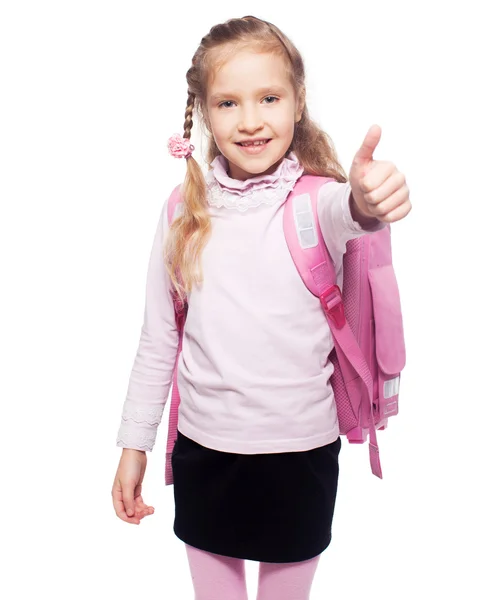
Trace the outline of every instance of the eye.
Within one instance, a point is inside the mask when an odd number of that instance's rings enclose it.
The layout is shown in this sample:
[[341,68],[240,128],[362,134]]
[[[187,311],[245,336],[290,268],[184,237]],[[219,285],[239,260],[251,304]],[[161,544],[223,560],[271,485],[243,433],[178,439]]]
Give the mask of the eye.
[[220,108],[231,108],[227,106],[223,106],[225,105],[230,104],[233,102],[231,101],[225,101],[221,103],[217,106]]
[[[273,96],[269,96],[264,99],[265,100],[280,100],[277,97]],[[275,102],[266,102],[267,104],[271,104]]]

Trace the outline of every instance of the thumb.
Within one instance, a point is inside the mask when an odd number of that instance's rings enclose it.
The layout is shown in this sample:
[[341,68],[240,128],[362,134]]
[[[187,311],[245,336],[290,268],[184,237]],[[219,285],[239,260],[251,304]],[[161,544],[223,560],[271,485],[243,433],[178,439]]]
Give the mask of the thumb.
[[366,135],[361,146],[355,156],[353,162],[357,164],[365,164],[370,163],[373,159],[373,154],[381,138],[381,128],[377,125],[372,125]]
[[135,502],[134,497],[135,485],[133,482],[123,483],[123,501],[126,512],[128,516],[133,516],[135,513]]

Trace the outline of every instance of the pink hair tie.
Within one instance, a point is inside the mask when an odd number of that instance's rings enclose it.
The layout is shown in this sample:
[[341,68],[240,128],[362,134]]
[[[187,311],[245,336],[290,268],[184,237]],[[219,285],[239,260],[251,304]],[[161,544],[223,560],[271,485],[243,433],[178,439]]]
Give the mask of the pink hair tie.
[[182,137],[178,134],[174,134],[169,138],[168,143],[168,148],[169,152],[173,157],[178,158],[187,158],[192,155],[194,148],[189,139]]

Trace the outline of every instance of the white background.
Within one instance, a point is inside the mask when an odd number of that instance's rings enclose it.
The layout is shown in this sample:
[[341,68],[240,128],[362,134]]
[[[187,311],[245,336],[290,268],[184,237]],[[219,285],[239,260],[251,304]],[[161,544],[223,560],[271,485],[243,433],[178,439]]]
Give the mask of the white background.
[[[380,436],[383,482],[370,473],[367,447],[343,445],[339,491],[331,544],[321,559],[311,594],[312,600],[343,599],[499,598],[499,454],[498,321],[499,149],[498,35],[493,2],[319,1],[177,2],[108,0],[25,2],[3,1],[0,16],[1,375],[1,490],[3,569],[1,581],[6,599],[188,599],[194,597],[183,544],[173,535],[173,493],[163,482],[166,418],[160,426],[154,452],[149,455],[143,498],[157,510],[138,527],[123,523],[113,512],[110,491],[121,451],[114,443],[142,323],[147,263],[161,207],[172,188],[183,180],[185,164],[167,155],[167,137],[182,130],[187,91],[185,75],[200,40],[216,22],[252,14],[277,24],[305,56],[310,113],[333,138],[345,171],[373,122],[383,129],[375,158],[393,161],[406,176],[414,209],[407,218],[393,226],[393,253],[403,306],[407,353],[400,394],[400,414]],[[249,599],[255,598],[258,563],[247,562]]]

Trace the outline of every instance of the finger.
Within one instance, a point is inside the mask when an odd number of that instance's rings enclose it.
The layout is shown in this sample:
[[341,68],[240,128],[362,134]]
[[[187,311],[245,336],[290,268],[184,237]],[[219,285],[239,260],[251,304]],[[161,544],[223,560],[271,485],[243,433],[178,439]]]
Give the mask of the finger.
[[374,161],[370,166],[365,174],[359,181],[359,185],[364,194],[369,193],[375,190],[385,183],[397,170],[393,162],[385,161]]
[[409,191],[405,184],[405,186],[399,189],[388,198],[382,201],[377,204],[369,204],[370,210],[373,214],[379,218],[389,214],[407,201],[409,196]]
[[145,504],[141,495],[135,497],[135,517],[141,519],[154,513],[154,507]]
[[137,487],[135,498],[135,504],[136,508],[143,508],[147,507],[147,506],[144,501],[141,493],[137,493],[138,488]]
[[365,163],[370,162],[373,158],[373,154],[380,140],[381,136],[381,128],[377,125],[372,125],[368,131],[365,137],[361,146],[355,155],[354,162],[359,163]]
[[136,485],[135,482],[122,482],[122,495],[124,506],[128,516],[133,516],[135,513],[135,505],[134,494]]
[[138,516],[139,519],[142,519],[148,516],[150,516],[154,514],[154,509],[150,508],[152,509],[147,509],[144,511],[140,511],[137,516]]
[[140,518],[154,514],[155,508],[147,505],[142,501],[139,503],[136,502],[136,506],[135,515],[136,516]]
[[384,222],[392,223],[400,220],[407,216],[407,214],[411,211],[412,207],[411,202],[408,200],[402,204],[401,204],[391,211],[378,219]]
[[122,497],[121,491],[115,488],[114,488],[112,492],[113,500],[113,505],[116,515],[122,520],[129,523],[138,524],[141,522],[136,516],[129,517],[126,512]]
[[[371,191],[366,191],[364,197],[366,202],[370,204],[378,204],[390,198],[391,195],[397,192],[401,189],[404,188],[408,189],[406,185],[406,179],[403,173],[396,170],[392,172],[388,169],[389,174],[386,179],[382,181],[380,185],[371,189]],[[384,175],[381,173],[380,178],[382,179]]]
[[124,521],[129,523],[138,524],[140,523],[140,517],[135,515],[130,517],[128,516],[124,506],[122,503],[121,507],[115,508],[115,511],[118,517]]
[[136,510],[145,510],[154,509],[152,506],[145,504],[141,496],[138,497],[137,496],[135,500],[136,504]]

